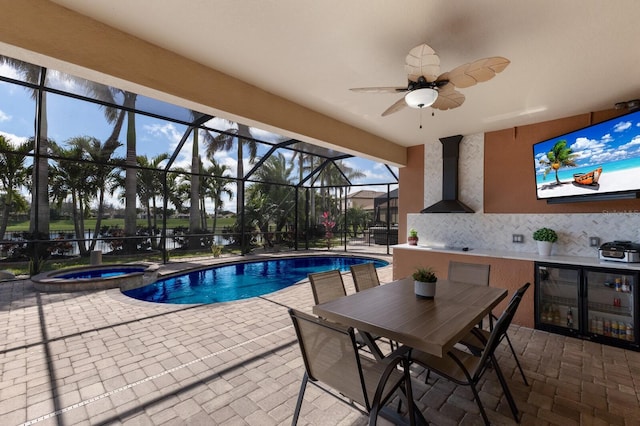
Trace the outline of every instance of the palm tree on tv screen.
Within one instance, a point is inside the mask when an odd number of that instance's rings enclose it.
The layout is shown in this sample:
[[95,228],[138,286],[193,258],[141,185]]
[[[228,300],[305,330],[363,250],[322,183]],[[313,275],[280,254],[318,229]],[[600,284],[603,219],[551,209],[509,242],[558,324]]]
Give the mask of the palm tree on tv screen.
[[576,167],[577,165],[574,160],[577,154],[573,153],[571,148],[567,147],[567,140],[558,140],[547,154],[547,158],[539,160],[539,164],[547,166],[543,174],[543,179],[546,179],[547,174],[554,170],[557,185],[561,185],[563,183],[559,180],[558,171],[561,167]]

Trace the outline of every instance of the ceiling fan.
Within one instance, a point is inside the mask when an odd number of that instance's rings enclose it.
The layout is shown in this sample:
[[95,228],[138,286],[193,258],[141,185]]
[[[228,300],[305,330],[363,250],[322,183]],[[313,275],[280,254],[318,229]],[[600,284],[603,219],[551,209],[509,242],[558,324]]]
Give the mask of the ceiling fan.
[[404,87],[366,87],[349,89],[356,92],[383,93],[405,93],[404,97],[394,103],[382,113],[383,117],[396,112],[407,106],[414,108],[421,108],[430,107],[441,110],[447,110],[461,106],[465,100],[465,96],[455,88],[465,88],[489,80],[508,66],[510,62],[507,58],[497,56],[481,59],[459,66],[448,72],[440,74],[440,61],[434,50],[426,44],[422,44],[411,49],[406,58],[405,70],[408,76],[408,85]]

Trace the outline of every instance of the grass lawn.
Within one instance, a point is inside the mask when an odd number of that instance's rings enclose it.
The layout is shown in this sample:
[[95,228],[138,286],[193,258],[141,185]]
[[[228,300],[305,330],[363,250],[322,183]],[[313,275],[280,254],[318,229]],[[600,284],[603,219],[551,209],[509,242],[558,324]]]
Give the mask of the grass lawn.
[[[70,219],[63,219],[61,220],[52,220],[50,223],[50,229],[54,232],[74,232],[74,222]],[[29,220],[19,222],[13,222],[8,225],[7,230],[9,232],[29,231]],[[167,228],[185,227],[189,227],[188,219],[169,218],[167,221]],[[120,228],[124,228],[124,219],[103,219],[100,226],[116,226]],[[230,226],[235,222],[235,218],[218,218],[216,225],[219,231],[226,226]],[[94,230],[96,219],[85,219],[85,230]],[[147,227],[147,219],[137,219],[138,226]],[[212,227],[213,220],[208,218],[207,224]],[[162,227],[162,221],[158,219],[158,227]]]

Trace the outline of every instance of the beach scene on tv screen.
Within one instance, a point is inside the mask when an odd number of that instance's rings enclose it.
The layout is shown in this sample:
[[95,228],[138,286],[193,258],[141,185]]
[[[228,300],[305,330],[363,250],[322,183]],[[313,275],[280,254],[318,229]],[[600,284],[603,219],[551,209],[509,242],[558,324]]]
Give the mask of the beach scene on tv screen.
[[536,181],[537,198],[549,198],[623,192],[640,189],[640,111],[610,120],[538,143],[533,146]]

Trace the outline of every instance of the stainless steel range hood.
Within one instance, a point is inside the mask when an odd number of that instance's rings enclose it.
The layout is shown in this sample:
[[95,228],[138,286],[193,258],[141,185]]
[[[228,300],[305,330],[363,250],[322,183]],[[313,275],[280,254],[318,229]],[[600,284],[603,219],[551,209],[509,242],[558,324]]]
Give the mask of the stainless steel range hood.
[[463,137],[462,135],[457,135],[439,139],[443,148],[443,170],[442,193],[442,200],[422,210],[421,213],[475,213],[472,209],[457,199],[458,191],[458,172],[459,150],[459,144]]

